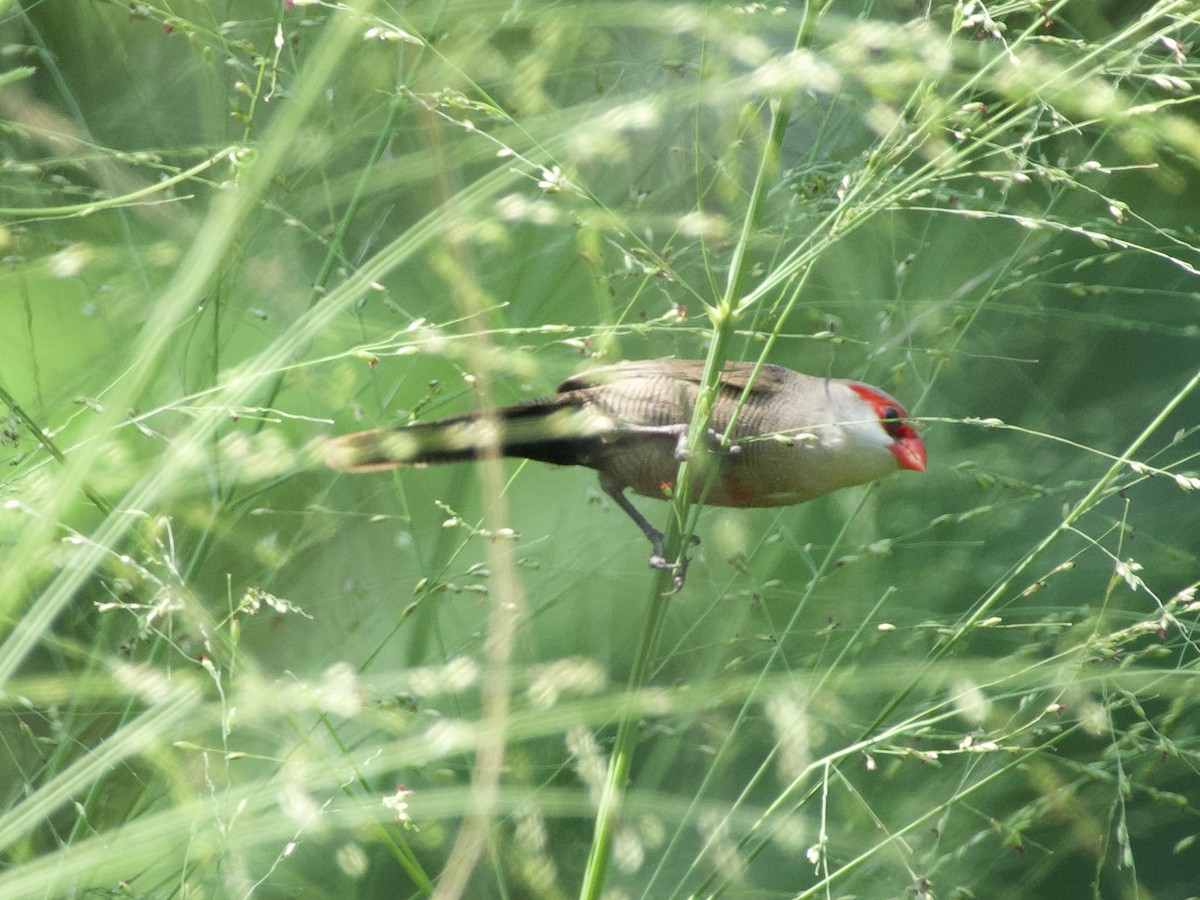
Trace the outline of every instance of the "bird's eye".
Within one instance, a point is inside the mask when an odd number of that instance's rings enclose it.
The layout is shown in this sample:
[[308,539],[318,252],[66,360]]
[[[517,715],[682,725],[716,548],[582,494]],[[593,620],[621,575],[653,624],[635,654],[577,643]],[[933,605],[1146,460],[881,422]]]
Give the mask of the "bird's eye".
[[894,406],[888,405],[882,410],[881,421],[886,432],[893,438],[900,438],[904,434],[906,427],[905,423],[901,419],[903,413]]

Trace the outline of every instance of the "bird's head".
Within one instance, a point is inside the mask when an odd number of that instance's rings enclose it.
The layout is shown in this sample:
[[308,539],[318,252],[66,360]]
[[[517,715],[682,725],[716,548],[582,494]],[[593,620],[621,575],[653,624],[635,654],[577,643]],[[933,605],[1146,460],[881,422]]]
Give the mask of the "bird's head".
[[927,458],[925,445],[917,432],[907,420],[907,412],[899,402],[878,388],[858,382],[845,382],[852,394],[865,404],[869,412],[863,427],[856,435],[863,440],[883,447],[892,455],[899,470],[925,471]]

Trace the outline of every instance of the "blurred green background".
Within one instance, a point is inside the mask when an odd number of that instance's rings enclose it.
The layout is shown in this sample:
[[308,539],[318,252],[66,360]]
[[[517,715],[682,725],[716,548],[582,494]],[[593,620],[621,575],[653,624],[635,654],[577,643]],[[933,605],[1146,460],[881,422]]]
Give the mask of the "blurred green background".
[[[655,590],[642,537],[586,471],[506,462],[502,515],[515,540],[486,538],[497,504],[472,465],[339,477],[318,462],[325,437],[546,394],[571,373],[619,359],[706,356],[715,328],[732,327],[729,356],[868,381],[896,394],[922,424],[930,469],[781,510],[704,510],[686,589],[670,601],[652,660],[639,740],[605,885],[610,897],[1195,897],[1200,872],[1196,612],[1200,430],[1200,127],[1195,108],[1197,11],[1191,4],[853,3],[816,5],[131,3],[14,3],[1,8],[0,332],[6,466],[0,486],[2,896],[420,897],[462,861],[453,841],[469,811],[498,606],[511,605],[516,624],[501,791],[463,897],[562,897],[601,889],[586,863],[599,785]],[[736,323],[709,319],[723,297],[742,304]],[[661,526],[668,506],[636,501]],[[407,812],[384,806],[400,784]],[[507,558],[518,587],[496,579]]]

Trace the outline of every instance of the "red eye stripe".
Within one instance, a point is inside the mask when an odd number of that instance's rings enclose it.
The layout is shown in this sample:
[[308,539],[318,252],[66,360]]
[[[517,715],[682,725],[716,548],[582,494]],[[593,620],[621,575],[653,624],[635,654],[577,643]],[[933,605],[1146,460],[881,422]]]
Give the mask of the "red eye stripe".
[[882,392],[863,384],[850,382],[848,386],[856,393],[870,404],[888,432],[894,437],[898,437],[897,428],[908,428],[911,432],[911,427],[900,421],[907,416],[906,409],[893,398]]

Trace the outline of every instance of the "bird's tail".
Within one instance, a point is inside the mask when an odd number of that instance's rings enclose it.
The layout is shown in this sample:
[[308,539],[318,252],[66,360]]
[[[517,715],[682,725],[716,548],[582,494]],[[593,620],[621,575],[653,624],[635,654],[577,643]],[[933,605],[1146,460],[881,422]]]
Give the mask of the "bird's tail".
[[348,472],[370,472],[411,465],[432,464],[474,460],[494,452],[504,456],[519,457],[560,464],[578,464],[585,450],[613,432],[616,423],[592,405],[568,394],[526,402],[484,413],[473,413],[392,429],[379,429],[349,434],[332,439],[325,445],[325,461],[332,469]]

